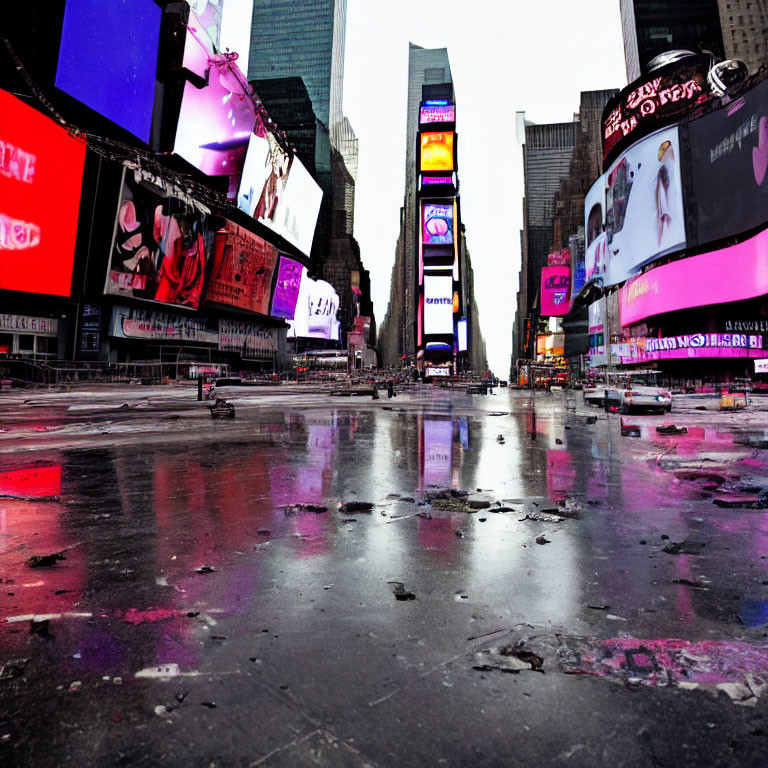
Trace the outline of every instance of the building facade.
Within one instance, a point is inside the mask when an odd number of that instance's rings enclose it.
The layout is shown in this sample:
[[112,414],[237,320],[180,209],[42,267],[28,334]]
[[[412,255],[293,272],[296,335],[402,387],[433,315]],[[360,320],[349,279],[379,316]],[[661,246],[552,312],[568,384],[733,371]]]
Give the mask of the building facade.
[[768,0],[718,0],[726,58],[735,58],[743,60],[749,67],[750,72],[755,72],[768,61]]

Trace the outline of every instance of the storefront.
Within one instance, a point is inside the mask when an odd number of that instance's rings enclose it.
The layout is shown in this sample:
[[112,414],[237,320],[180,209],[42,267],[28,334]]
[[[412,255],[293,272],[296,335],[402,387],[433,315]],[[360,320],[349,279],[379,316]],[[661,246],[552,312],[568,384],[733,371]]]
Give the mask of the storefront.
[[29,316],[16,314],[0,314],[0,357],[22,358],[40,360],[57,359],[59,355],[60,344],[59,335],[59,320],[54,318]]

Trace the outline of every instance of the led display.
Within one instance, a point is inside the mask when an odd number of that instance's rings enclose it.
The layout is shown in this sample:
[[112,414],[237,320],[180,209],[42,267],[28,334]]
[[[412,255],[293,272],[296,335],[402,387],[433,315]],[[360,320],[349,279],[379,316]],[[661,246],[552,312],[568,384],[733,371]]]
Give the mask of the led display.
[[424,105],[420,107],[420,113],[419,120],[420,124],[441,123],[450,123],[455,122],[455,105],[448,104],[434,106]]
[[542,268],[541,277],[541,316],[564,316],[569,312],[570,303],[571,269],[567,266],[548,266]]
[[327,282],[320,280],[316,281],[309,278],[307,274],[306,268],[302,268],[302,275],[293,321],[289,320],[288,337],[312,338],[330,340],[339,340],[340,325],[336,317],[339,306],[339,298],[332,286]]
[[159,37],[162,12],[154,0],[67,0],[65,10],[55,85],[92,109],[108,118],[143,141],[148,143],[150,136],[155,87]]
[[163,192],[159,187],[138,181],[134,173],[125,173],[115,226],[110,265],[104,293],[155,301],[198,309],[202,296],[207,257],[204,238],[205,216],[192,206]]
[[422,176],[422,186],[441,185],[453,185],[453,176]]
[[74,253],[86,143],[72,138],[65,129],[5,91],[0,91],[0,289],[64,296],[70,296]]
[[628,342],[617,345],[622,363],[627,364],[642,363],[668,359],[712,358],[760,358],[764,356],[763,339],[761,335],[695,333],[669,337],[647,337],[630,338]]
[[458,352],[466,352],[468,348],[468,326],[466,318],[461,318],[457,324],[457,348]]
[[273,296],[271,310],[272,316],[293,320],[300,289],[303,266],[298,262],[281,254],[278,273]]
[[453,244],[453,204],[433,204],[424,202],[422,206],[423,216],[423,244],[428,245],[436,245]]
[[759,359],[755,359],[754,364],[754,369],[755,373],[768,373],[768,359],[764,358]]
[[424,275],[424,336],[447,334],[452,335],[454,330],[453,323],[453,276]]
[[421,172],[448,172],[454,170],[454,132],[440,132],[438,133],[424,133],[420,134],[421,144],[421,161],[420,168]]
[[211,273],[205,295],[205,304],[220,304],[256,313],[268,314],[271,285],[277,259],[277,250],[274,246],[248,231],[227,220],[225,227],[216,234]]

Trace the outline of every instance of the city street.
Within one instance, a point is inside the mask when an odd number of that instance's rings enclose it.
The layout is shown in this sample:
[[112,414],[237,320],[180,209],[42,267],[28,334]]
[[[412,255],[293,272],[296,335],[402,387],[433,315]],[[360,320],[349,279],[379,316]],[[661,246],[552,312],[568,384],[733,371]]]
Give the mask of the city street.
[[[757,397],[743,413],[719,413],[711,399],[676,399],[672,414],[625,416],[641,435],[622,436],[620,416],[584,405],[581,392],[535,393],[497,388],[486,397],[421,385],[387,398],[333,396],[302,385],[221,390],[236,407],[235,419],[213,420],[192,385],[81,388],[70,391],[18,390],[0,392],[0,765],[234,766],[509,766],[514,765],[765,766],[768,668],[768,412]],[[656,432],[666,422],[688,429],[679,435]]]

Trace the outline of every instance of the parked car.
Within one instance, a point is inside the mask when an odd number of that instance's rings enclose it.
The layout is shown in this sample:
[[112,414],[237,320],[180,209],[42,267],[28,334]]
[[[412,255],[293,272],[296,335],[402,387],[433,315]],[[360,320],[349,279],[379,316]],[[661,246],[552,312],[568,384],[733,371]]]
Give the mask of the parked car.
[[620,412],[627,414],[634,410],[653,410],[663,412],[670,412],[672,408],[672,395],[667,389],[653,386],[642,386],[633,384],[630,388],[617,390]]

